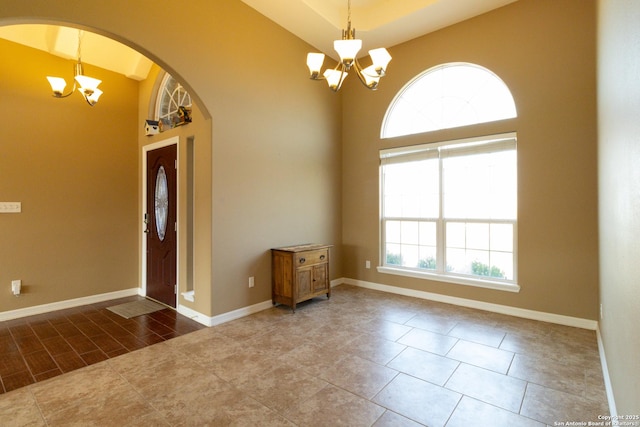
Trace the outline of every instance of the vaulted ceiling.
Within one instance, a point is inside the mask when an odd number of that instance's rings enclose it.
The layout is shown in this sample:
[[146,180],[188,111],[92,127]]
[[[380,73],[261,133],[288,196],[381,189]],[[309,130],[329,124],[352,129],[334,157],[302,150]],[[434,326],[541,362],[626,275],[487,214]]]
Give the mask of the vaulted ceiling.
[[[514,2],[517,0],[351,0],[351,21],[357,37],[363,40],[363,55],[370,49],[380,47],[390,47]],[[341,38],[341,29],[347,28],[347,0],[241,0],[245,3],[310,44],[323,53],[337,59],[333,46],[333,40]]]
[[[503,6],[517,0],[351,0],[351,21],[357,37],[363,39],[362,55],[376,47],[390,47]],[[336,59],[332,41],[341,37],[341,31],[347,24],[347,0],[241,0],[246,4],[324,53]],[[145,79],[153,62],[134,50],[115,41],[90,32],[82,32],[82,62],[117,72],[137,80]],[[46,25],[15,25],[0,28],[0,37],[48,52],[69,59],[77,59],[78,49],[78,29]]]

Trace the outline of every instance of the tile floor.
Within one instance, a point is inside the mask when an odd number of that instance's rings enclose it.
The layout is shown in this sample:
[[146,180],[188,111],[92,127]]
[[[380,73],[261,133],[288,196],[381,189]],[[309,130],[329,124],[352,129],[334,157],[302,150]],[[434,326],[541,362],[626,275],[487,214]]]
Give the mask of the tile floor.
[[203,325],[179,315],[172,309],[166,309],[130,319],[123,318],[109,311],[106,307],[144,298],[135,296],[106,302],[17,319],[10,321],[0,322],[0,394],[40,381],[50,378],[178,336],[204,328]]
[[294,315],[283,305],[211,328],[205,328],[0,395],[0,419],[8,425],[191,426],[449,426],[553,426],[556,421],[590,421],[608,413],[595,332],[517,318],[342,285],[333,289],[331,299],[320,298],[299,305]]

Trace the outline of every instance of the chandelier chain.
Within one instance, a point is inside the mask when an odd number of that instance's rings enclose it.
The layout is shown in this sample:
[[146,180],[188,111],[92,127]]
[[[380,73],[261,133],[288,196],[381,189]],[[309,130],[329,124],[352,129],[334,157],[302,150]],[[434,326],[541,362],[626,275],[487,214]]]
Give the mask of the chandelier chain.
[[78,41],[77,52],[78,62],[81,62],[81,43],[83,32],[84,31],[80,30],[78,32]]

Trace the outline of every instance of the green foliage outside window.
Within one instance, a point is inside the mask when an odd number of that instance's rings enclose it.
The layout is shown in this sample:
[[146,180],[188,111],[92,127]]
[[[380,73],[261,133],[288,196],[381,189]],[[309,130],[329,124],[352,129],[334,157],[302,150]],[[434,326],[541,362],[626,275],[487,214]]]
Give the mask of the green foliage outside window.
[[386,260],[386,264],[397,265],[402,265],[402,256],[399,254],[387,253]]
[[472,261],[472,274],[482,276],[487,276],[501,278],[506,278],[506,275],[504,271],[500,270],[500,268],[496,266],[489,267],[488,265],[483,263],[479,261]]
[[435,270],[436,268],[436,261],[434,257],[430,257],[423,259],[419,260],[418,264],[418,268]]

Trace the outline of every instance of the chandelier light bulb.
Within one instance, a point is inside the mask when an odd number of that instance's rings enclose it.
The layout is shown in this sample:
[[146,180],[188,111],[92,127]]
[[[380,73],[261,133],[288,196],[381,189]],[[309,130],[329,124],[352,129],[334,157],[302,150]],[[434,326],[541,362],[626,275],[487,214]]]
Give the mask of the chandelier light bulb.
[[64,92],[64,90],[66,86],[66,82],[63,78],[50,76],[47,76],[47,80],[48,80],[51,86],[53,92],[55,97],[61,97]]
[[388,64],[392,58],[388,52],[385,48],[379,48],[368,51],[372,60],[374,69],[375,69],[378,76],[384,76],[386,69]]
[[310,73],[310,78],[315,79],[319,79],[321,69],[324,61],[325,55],[321,53],[309,53],[307,56],[307,65],[309,69]]
[[81,87],[81,89],[85,89],[93,91],[95,91],[100,83],[101,83],[101,80],[93,78],[88,76],[82,75],[76,75],[75,79]]
[[347,69],[351,67],[358,53],[362,46],[362,40],[358,39],[350,39],[346,40],[334,40],[334,48],[339,55],[341,62]]
[[324,77],[325,77],[330,88],[334,91],[339,90],[344,80],[348,75],[347,71],[343,71],[334,69],[327,69],[324,73]]

